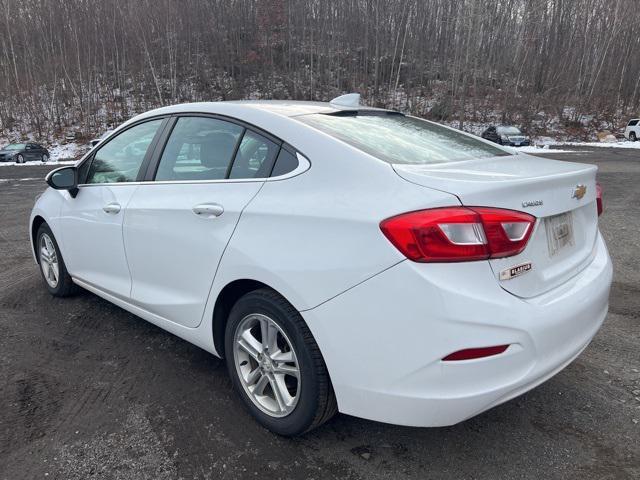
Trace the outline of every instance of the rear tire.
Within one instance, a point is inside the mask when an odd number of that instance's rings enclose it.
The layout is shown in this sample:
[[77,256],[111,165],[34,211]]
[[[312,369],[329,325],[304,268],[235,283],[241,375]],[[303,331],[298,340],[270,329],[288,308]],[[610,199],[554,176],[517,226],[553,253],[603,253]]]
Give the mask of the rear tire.
[[45,163],[49,160],[49,156],[47,154],[43,154],[41,158],[41,160],[44,164]]
[[225,332],[225,354],[228,371],[234,388],[253,417],[266,428],[279,435],[290,436],[300,435],[317,427],[329,420],[337,411],[337,405],[327,369],[319,349],[310,331],[298,311],[281,296],[271,289],[264,288],[250,292],[239,299],[231,310]]
[[633,142],[635,142],[637,139],[636,133],[634,132],[630,132],[629,136],[629,140]]
[[75,294],[78,290],[78,286],[73,281],[67,270],[62,256],[59,247],[51,230],[45,222],[39,228],[36,237],[36,254],[42,277],[46,287],[50,294],[57,297],[66,297]]

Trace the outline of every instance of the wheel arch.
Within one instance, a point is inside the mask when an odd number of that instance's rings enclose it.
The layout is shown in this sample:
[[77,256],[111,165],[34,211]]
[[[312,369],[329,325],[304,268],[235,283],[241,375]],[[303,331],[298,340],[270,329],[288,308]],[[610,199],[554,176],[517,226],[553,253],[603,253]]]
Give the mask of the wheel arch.
[[234,304],[244,295],[252,291],[264,288],[268,288],[274,291],[286,299],[282,294],[270,286],[262,282],[251,279],[237,279],[229,283],[222,288],[219,293],[214,304],[212,329],[214,345],[216,352],[221,358],[225,358],[225,349],[224,345],[225,341],[225,330],[229,314]]
[[42,224],[47,223],[45,219],[41,215],[36,215],[33,219],[31,224],[30,233],[31,237],[32,249],[36,262],[39,264],[39,257],[37,253],[37,240],[36,236],[39,229]]

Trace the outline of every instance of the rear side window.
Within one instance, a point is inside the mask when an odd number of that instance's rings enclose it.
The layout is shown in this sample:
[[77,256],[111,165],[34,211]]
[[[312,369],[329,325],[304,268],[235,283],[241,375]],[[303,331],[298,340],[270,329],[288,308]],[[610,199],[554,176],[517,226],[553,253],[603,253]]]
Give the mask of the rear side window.
[[246,130],[235,157],[229,177],[231,179],[254,178],[263,178],[268,177],[272,167],[279,148],[277,144],[257,133],[249,130]]
[[284,148],[282,148],[279,154],[271,174],[271,177],[274,177],[286,174],[296,169],[299,163],[296,155],[290,152]]
[[628,126],[636,126],[640,120],[638,119],[633,120],[629,121]]
[[236,124],[214,118],[198,117],[179,117],[166,145],[159,163],[155,181],[206,180],[212,180],[225,179],[244,128]]
[[318,114],[302,115],[294,118],[347,143],[379,159],[392,164],[435,164],[490,157],[512,155],[506,151],[464,134],[437,124],[412,117],[384,112],[353,112],[349,111],[336,114]]
[[148,149],[164,119],[158,119],[134,126],[117,135],[97,151],[88,169],[86,183],[115,183],[136,181],[138,174]]

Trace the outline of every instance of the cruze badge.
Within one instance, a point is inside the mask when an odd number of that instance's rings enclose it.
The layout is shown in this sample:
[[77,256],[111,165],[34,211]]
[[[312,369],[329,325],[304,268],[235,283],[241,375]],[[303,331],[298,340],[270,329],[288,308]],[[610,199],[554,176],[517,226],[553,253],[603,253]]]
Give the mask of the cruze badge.
[[523,201],[522,203],[522,207],[524,208],[543,205],[543,201],[541,200],[533,200],[529,201]]
[[586,193],[587,189],[586,185],[580,184],[575,187],[572,197],[572,198],[576,198],[578,200],[582,199]]
[[529,272],[532,268],[532,262],[526,262],[511,267],[504,270],[500,272],[500,280],[508,280]]

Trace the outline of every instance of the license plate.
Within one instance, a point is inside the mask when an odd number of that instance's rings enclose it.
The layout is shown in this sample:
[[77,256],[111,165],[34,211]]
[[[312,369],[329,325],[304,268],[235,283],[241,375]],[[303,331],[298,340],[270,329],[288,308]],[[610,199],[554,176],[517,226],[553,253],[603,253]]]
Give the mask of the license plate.
[[571,212],[567,212],[565,213],[545,218],[545,225],[547,237],[549,254],[552,257],[566,247],[575,245],[573,226],[573,221]]
[[515,142],[515,146],[521,146],[521,142]]

